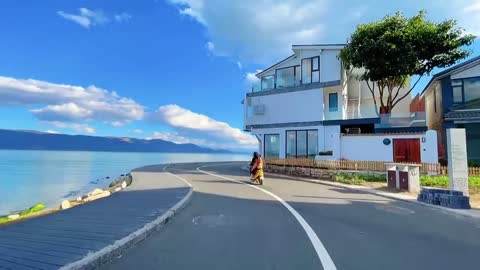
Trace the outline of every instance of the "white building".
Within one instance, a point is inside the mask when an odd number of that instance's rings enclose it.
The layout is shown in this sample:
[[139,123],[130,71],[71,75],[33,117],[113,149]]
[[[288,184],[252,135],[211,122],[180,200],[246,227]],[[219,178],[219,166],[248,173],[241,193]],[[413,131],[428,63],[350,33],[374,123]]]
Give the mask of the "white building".
[[293,55],[292,55],[257,74],[259,82],[246,97],[244,101],[244,117],[245,129],[256,136],[260,144],[260,151],[266,158],[284,158],[315,157],[323,159],[338,159],[384,161],[403,161],[436,163],[438,159],[436,137],[435,131],[427,131],[424,113],[410,113],[410,95],[397,105],[388,119],[378,117],[371,93],[366,83],[356,80],[353,74],[359,70],[345,70],[337,55],[344,45],[338,44],[326,44],[322,45],[292,45]]

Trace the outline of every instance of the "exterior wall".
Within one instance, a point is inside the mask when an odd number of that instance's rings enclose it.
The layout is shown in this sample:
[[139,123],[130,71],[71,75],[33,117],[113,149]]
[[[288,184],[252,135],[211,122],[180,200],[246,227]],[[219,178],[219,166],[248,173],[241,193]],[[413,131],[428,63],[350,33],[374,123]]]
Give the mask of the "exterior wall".
[[451,78],[454,79],[468,78],[472,77],[476,77],[480,76],[480,65],[477,65],[470,68],[460,72],[452,75]]
[[415,112],[425,112],[425,99],[424,95],[417,94],[410,104],[410,112],[414,113]]
[[341,136],[341,158],[350,160],[373,161],[380,161],[393,162],[393,142],[388,145],[384,145],[382,141],[386,138],[393,140],[399,138],[407,139],[412,138],[418,138],[420,139],[425,138],[424,142],[421,141],[421,160],[425,163],[438,163],[437,141],[436,132],[434,131],[428,131],[424,134],[415,134],[397,135],[391,134],[377,135]]
[[323,50],[321,54],[320,61],[320,78],[321,82],[336,81],[341,80],[341,70],[342,72],[341,62],[338,58],[339,50]]
[[321,121],[323,120],[323,89],[312,89],[314,90],[309,90],[294,92],[252,97],[248,97],[246,103],[248,108],[248,100],[250,100],[250,107],[254,107],[259,105],[264,107],[264,111],[263,115],[257,115],[253,114],[249,116],[247,115],[245,124],[248,125],[271,124],[300,122]]
[[334,155],[330,156],[325,156],[324,160],[325,159],[331,159],[336,160],[341,158],[341,149],[340,144],[341,146],[340,137],[340,126],[325,126],[324,129],[323,143],[324,147],[323,151],[332,151]]
[[433,83],[422,95],[423,100],[424,98],[426,116],[427,120],[427,125],[429,129],[437,131],[438,149],[439,157],[441,158],[445,157],[445,152],[446,152],[444,140],[445,140],[445,132],[443,126],[443,117],[444,113],[442,103],[443,105],[443,86],[439,83]]
[[[336,120],[343,119],[344,112],[345,106],[344,106],[342,89],[339,85],[339,87],[332,87],[324,88],[324,92],[323,101],[324,106],[323,111],[325,120]],[[329,95],[334,93],[338,94],[337,95],[337,101],[338,107],[337,111],[330,112],[329,110],[330,106],[329,99]]]

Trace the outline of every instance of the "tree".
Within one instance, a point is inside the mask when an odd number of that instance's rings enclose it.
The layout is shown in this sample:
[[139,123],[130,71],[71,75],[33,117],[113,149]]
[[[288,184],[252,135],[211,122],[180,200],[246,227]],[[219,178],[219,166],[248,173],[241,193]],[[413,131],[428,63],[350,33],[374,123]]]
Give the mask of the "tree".
[[[470,51],[465,50],[464,46],[471,45],[476,37],[465,33],[464,29],[456,28],[457,21],[449,19],[439,23],[430,22],[425,19],[426,11],[420,11],[418,15],[407,19],[400,13],[386,16],[380,21],[359,25],[348,41],[346,47],[342,49],[339,56],[347,70],[353,68],[361,68],[362,71],[358,79],[365,80],[373,97],[376,109],[378,113],[375,91],[377,85],[379,94],[381,113],[390,113],[395,106],[403,99],[408,96],[423,76],[430,73],[435,68],[442,68],[447,67],[468,56]],[[400,90],[408,85],[410,79],[414,75],[418,75],[418,80],[404,94]]]

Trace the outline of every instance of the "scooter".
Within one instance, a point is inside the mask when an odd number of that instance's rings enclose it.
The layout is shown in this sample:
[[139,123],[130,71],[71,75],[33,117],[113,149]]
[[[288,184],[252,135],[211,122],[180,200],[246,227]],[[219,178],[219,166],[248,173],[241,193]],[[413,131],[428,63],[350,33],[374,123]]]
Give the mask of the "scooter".
[[[264,179],[264,177],[263,176],[259,176],[255,178],[252,177],[252,174],[250,174],[250,179],[253,184],[263,185]],[[249,171],[251,172],[251,167],[249,167]]]

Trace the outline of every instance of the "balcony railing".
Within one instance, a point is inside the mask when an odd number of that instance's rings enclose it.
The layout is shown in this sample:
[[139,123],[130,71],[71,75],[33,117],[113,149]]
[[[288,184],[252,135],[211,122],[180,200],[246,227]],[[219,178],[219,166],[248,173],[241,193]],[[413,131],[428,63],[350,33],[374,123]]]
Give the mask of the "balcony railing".
[[275,89],[279,89],[300,86],[301,84],[301,80],[292,76],[278,76],[272,75],[272,77],[270,78],[265,78],[265,76],[263,81],[259,81],[253,84],[252,85],[252,92],[257,92],[270,90]]
[[426,112],[415,112],[408,115],[384,114],[380,115],[380,122],[375,125],[376,128],[388,128],[409,127],[427,127],[426,118]]

